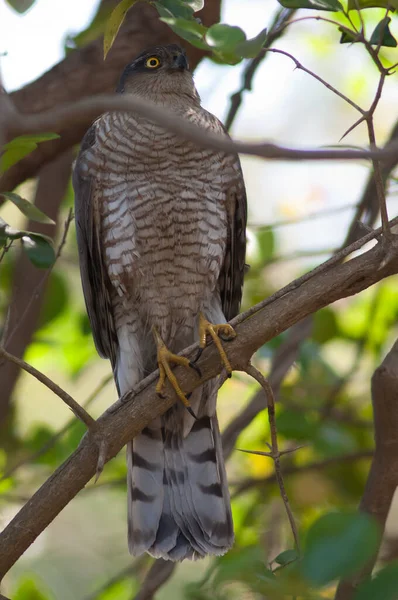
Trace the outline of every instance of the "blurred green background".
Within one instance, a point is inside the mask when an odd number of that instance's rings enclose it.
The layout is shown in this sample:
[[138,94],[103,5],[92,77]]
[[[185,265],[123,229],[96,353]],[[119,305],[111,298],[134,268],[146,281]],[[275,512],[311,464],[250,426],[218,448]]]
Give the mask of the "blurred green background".
[[[370,377],[397,337],[398,280],[391,278],[353,298],[344,299],[317,313],[281,386],[277,404],[277,425],[281,449],[302,448],[282,458],[286,488],[303,540],[318,517],[335,509],[355,509],[362,493],[370,463],[373,440]],[[243,311],[295,278],[324,260],[342,243],[369,176],[368,164],[267,162],[243,156],[242,163],[248,192],[249,218],[247,262],[252,266],[245,280]],[[125,459],[124,450],[106,468],[96,486],[91,481],[42,534],[7,575],[3,592],[14,600],[89,600],[126,600],[134,597],[150,564],[150,558],[133,562],[127,551]],[[159,600],[191,598],[264,598],[264,590],[252,585],[259,564],[270,566],[274,558],[294,545],[276,481],[271,459],[233,450],[227,464],[236,533],[236,548],[221,559],[181,564],[156,596]],[[98,358],[92,340],[81,289],[73,222],[64,249],[50,276],[39,327],[23,358],[45,373],[83,405],[89,400],[89,412],[96,418],[117,398],[108,362]],[[334,146],[357,117],[353,109],[282,56],[267,56],[255,74],[252,93],[246,93],[231,132],[238,139],[275,141],[285,146]],[[56,396],[29,375],[22,373],[14,392],[14,411],[0,451],[0,468],[6,476],[0,482],[0,525],[5,525],[32,494],[76,447],[85,431]],[[88,27],[98,6],[97,0],[36,0],[29,11],[19,15],[10,5],[0,0],[0,46],[4,83],[9,91],[35,78],[63,57],[65,40]],[[371,103],[378,80],[377,71],[360,45],[339,45],[339,32],[329,24],[310,20],[292,24],[275,46],[288,51],[363,107]],[[225,120],[232,95],[240,87],[245,61],[232,67],[204,59],[194,75],[204,106]],[[222,0],[222,22],[242,27],[250,38],[269,25],[278,6],[275,0]],[[257,383],[238,372],[220,390],[218,407],[222,431],[244,410],[259,389]],[[384,144],[397,120],[398,88],[395,76],[388,79],[375,119],[377,143]],[[235,448],[266,451],[270,440],[267,412],[261,411],[240,434]],[[5,255],[0,267],[0,309],[5,323],[17,254],[15,249]],[[258,350],[253,362],[267,375],[275,354],[289,335],[289,331]],[[1,208],[1,217],[18,228],[25,225],[19,210],[9,203]],[[393,173],[388,184],[388,203],[391,217],[396,215],[397,181]],[[367,130],[362,124],[342,144],[366,146]],[[370,31],[386,15],[383,8],[365,11],[366,25]],[[333,579],[326,578],[313,596],[327,598],[333,596]],[[34,199],[36,181],[29,180],[16,191],[26,198]],[[70,184],[62,204],[63,223],[74,201]],[[387,538],[395,538],[398,529],[394,511],[388,525]],[[397,49],[382,48],[383,58],[397,62]],[[292,590],[275,590],[269,598],[292,597]],[[398,36],[398,20],[394,16],[390,30]]]

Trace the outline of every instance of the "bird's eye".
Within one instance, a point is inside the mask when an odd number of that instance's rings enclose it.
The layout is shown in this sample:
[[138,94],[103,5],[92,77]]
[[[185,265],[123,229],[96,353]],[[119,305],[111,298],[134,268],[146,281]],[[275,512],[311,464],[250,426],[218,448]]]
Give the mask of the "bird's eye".
[[160,61],[157,57],[153,56],[146,60],[145,66],[148,68],[156,68],[160,65]]

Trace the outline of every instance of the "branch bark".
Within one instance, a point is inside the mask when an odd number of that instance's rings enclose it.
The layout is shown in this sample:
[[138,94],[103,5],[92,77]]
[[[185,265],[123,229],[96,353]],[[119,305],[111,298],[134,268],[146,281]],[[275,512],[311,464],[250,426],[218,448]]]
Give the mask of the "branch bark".
[[[166,398],[159,398],[155,392],[156,371],[140,384],[136,390],[128,393],[103,414],[97,422],[98,426],[97,432],[85,436],[77,450],[70,457],[42,486],[2,532],[0,536],[0,578],[2,578],[28,547],[56,516],[95,474],[98,457],[98,446],[105,443],[107,449],[106,462],[114,457],[126,443],[136,435],[153,419],[167,410],[176,400],[169,385]],[[344,264],[335,264],[311,278],[301,281],[300,285],[287,287],[287,292],[264,306],[261,304],[234,320],[238,337],[229,343],[228,352],[231,365],[235,370],[245,366],[256,349],[310,314],[337,300],[357,293],[390,275],[398,273],[398,241],[394,235],[390,246],[379,243],[370,250]],[[178,367],[175,372],[183,389],[189,393],[206,380],[213,378],[221,372],[222,366],[217,352],[212,343],[203,353],[199,363],[203,376],[200,380],[188,370]],[[194,356],[196,345],[186,350],[188,354]]]
[[[395,491],[398,485],[398,339],[381,364],[374,373],[372,380],[372,398],[374,417],[375,441],[375,452],[362,499],[359,507],[360,511],[365,512],[375,517],[379,523],[383,533]],[[371,560],[354,578],[340,582],[336,593],[335,600],[351,600],[354,596],[358,585],[368,576],[372,573],[378,555],[379,547]]]
[[[83,48],[69,53],[67,57],[37,80],[10,95],[12,101],[19,112],[25,114],[37,114],[55,107],[90,96],[113,91],[124,67],[143,49],[152,45],[180,42],[178,38],[166,24],[160,21],[156,9],[145,2],[139,2],[127,13],[126,18],[105,61],[103,57],[103,42],[102,37]],[[36,175],[41,167],[67,149],[79,142],[93,120],[90,114],[86,118],[59,130],[61,138],[45,144],[40,144],[37,150],[6,172],[0,179],[0,190],[9,191],[28,178]],[[208,1],[198,15],[207,27],[219,20],[221,0]],[[187,50],[191,66],[194,68],[205,54],[203,50],[187,45]]]
[[[7,135],[10,139],[18,135],[35,134],[45,131],[60,132],[62,136],[67,137],[67,133],[63,134],[63,130],[72,130],[76,126],[85,129],[89,123],[105,112],[114,111],[132,111],[200,146],[227,153],[238,153],[250,155],[270,160],[308,161],[376,159],[382,161],[395,159],[398,155],[398,142],[394,141],[381,149],[362,150],[338,149],[300,149],[284,147],[267,142],[251,143],[230,140],[226,136],[213,134],[193,124],[177,115],[142,98],[132,95],[118,95],[114,94],[90,97],[38,114],[23,115],[19,113],[16,118],[9,121]],[[39,148],[52,148],[54,141],[40,143]],[[17,165],[23,165],[24,161],[20,161]],[[36,151],[29,156],[35,155]]]

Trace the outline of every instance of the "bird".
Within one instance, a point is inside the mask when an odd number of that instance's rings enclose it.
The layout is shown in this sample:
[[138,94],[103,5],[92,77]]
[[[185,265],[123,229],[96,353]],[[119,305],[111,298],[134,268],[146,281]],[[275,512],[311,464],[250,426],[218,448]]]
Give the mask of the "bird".
[[[209,555],[222,555],[233,546],[234,536],[231,508],[216,407],[219,378],[203,383],[187,398],[172,371],[172,364],[181,364],[200,372],[194,362],[177,354],[196,341],[203,348],[211,339],[216,345],[225,368],[230,374],[231,368],[222,340],[232,339],[236,334],[228,322],[239,312],[245,266],[247,204],[244,180],[238,155],[201,147],[136,113],[115,111],[103,114],[92,124],[83,139],[73,172],[76,229],[83,293],[96,347],[100,356],[110,360],[119,397],[158,367],[160,371],[156,392],[162,394],[168,378],[179,399],[164,415],[155,418],[127,445],[128,543],[130,554],[140,555],[146,552],[155,557],[173,561],[194,560]],[[140,98],[213,134],[228,136],[223,124],[202,106],[185,51],[177,44],[168,44],[143,50],[123,71],[116,92]]]

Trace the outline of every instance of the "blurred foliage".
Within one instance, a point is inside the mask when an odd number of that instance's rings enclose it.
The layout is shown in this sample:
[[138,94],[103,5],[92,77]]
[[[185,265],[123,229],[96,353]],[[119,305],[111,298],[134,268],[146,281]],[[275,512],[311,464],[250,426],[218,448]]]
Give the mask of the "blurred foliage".
[[[181,566],[182,584],[177,575],[158,595],[160,600],[286,599],[291,597],[309,600],[333,597],[336,581],[363,566],[376,549],[380,534],[376,522],[355,511],[366,480],[373,443],[370,376],[398,333],[398,281],[394,277],[357,296],[341,301],[319,311],[314,317],[312,335],[301,344],[298,357],[282,384],[275,411],[280,449],[296,450],[282,457],[286,490],[299,527],[302,551],[296,549],[275,479],[273,461],[265,456],[234,452],[228,466],[236,536],[235,547],[223,557]],[[12,572],[6,588],[13,600],[81,600],[94,597],[103,600],[130,600],[139,589],[139,577],[130,573],[112,579],[128,561],[125,539],[126,466],[124,451],[108,464],[97,485],[90,483],[38,541]],[[24,358],[51,376],[82,403],[90,401],[94,389],[93,415],[100,414],[116,395],[106,381],[97,385],[111,368],[97,358],[80,288],[77,247],[72,234],[51,272],[40,315],[39,326]],[[14,444],[11,454],[0,451],[0,510],[7,519],[76,448],[85,430],[80,422],[66,420],[64,406],[24,375],[16,392],[16,418],[11,422]],[[210,51],[214,61],[232,65],[258,54],[267,39],[267,32],[260,23],[258,35],[251,39],[240,27],[219,23],[206,28],[195,15],[202,6],[202,1],[160,0],[154,3],[162,20],[187,42]],[[276,227],[257,227],[250,231],[250,246],[242,310],[252,306],[276,291],[281,271],[299,276],[312,265],[285,261]],[[36,266],[48,268],[54,264],[55,253],[47,237],[13,228],[0,219],[0,308],[5,322],[15,269],[15,240],[21,240],[23,249]],[[358,34],[353,25],[360,20],[352,11],[358,1],[361,8],[387,6],[387,0],[348,0],[283,0],[282,5],[319,18],[319,11],[335,11],[332,44],[343,42],[357,42]],[[109,50],[133,0],[100,5],[89,27],[68,40],[68,48],[82,46],[104,33],[105,54]],[[223,428],[242,411],[257,391],[257,385],[245,376],[238,373],[220,392],[219,411]],[[398,596],[398,564],[380,559],[376,575],[360,586],[354,600],[395,600]],[[360,14],[367,26],[369,44],[385,46],[387,54],[396,44],[392,19],[367,11]],[[267,415],[263,410],[242,432],[235,447],[255,451],[267,451],[270,439]],[[1,159],[4,171],[52,136],[39,138],[18,138],[9,143]],[[288,333],[282,334],[258,350],[253,360],[265,374]],[[5,195],[28,219],[47,221],[25,197],[32,195],[21,191]],[[28,0],[7,0],[21,14],[34,3]],[[73,200],[71,187],[63,204],[61,222]]]
[[36,134],[21,136],[19,136],[4,145],[3,152],[0,159],[0,175],[23,158],[31,153],[38,147],[38,143],[49,141],[59,138],[59,135],[54,133],[42,133],[40,134]]

